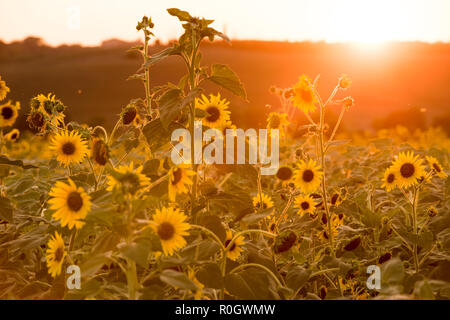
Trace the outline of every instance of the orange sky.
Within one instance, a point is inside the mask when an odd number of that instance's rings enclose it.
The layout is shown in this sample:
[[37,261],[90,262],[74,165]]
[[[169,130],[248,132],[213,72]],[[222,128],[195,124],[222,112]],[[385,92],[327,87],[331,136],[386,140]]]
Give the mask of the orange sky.
[[218,1],[212,0],[51,0],[1,0],[0,5],[0,39],[7,42],[24,38],[30,35],[42,37],[47,43],[54,45],[65,43],[81,43],[85,45],[96,45],[109,38],[119,38],[127,40],[134,40],[141,36],[135,30],[136,23],[144,14],[152,16],[156,25],[155,34],[164,41],[175,37],[182,32],[176,18],[170,16],[165,12],[165,8],[174,7],[190,11],[192,14],[215,19],[214,26],[218,29],[224,31],[233,39],[255,39],[301,41],[306,40],[335,42],[348,41],[371,43],[396,40],[407,41],[450,42],[450,0],[269,0],[248,1],[236,0]]

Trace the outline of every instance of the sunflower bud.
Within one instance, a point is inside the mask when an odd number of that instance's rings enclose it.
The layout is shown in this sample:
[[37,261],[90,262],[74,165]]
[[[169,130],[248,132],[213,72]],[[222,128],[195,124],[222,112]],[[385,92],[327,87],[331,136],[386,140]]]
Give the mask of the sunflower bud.
[[354,104],[354,99],[351,97],[345,97],[345,98],[341,100],[341,101],[346,109],[347,110],[349,110]]
[[350,87],[352,83],[352,82],[349,77],[345,74],[342,74],[340,78],[339,79],[339,88],[342,89],[346,89]]

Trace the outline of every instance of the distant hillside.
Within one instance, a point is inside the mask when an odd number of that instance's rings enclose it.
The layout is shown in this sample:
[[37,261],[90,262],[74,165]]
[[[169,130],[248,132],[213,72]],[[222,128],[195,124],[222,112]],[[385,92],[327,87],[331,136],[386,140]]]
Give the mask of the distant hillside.
[[[450,99],[450,44],[398,43],[388,44],[376,51],[364,50],[351,45],[318,43],[299,43],[244,41],[233,41],[231,45],[221,42],[203,44],[204,63],[222,63],[230,65],[239,75],[247,90],[249,103],[225,93],[232,101],[233,118],[238,125],[255,127],[264,125],[267,104],[278,107],[277,99],[268,92],[271,85],[286,87],[294,83],[302,72],[312,77],[321,73],[319,85],[322,94],[330,92],[340,73],[347,73],[353,80],[353,86],[346,94],[351,95],[356,99],[356,106],[347,116],[351,119],[346,122],[348,128],[364,128],[385,123],[392,125],[399,121],[422,126],[430,123],[433,118],[448,127]],[[127,51],[133,44],[114,39],[105,41],[102,47],[61,46],[56,48],[46,46],[39,38],[29,38],[23,41],[6,44],[0,42],[0,75],[6,80],[12,91],[8,98],[21,101],[24,110],[28,110],[28,104],[31,97],[39,93],[53,92],[69,107],[68,114],[79,121],[111,126],[122,107],[132,99],[143,95],[142,84],[137,81],[126,81],[127,77],[135,72],[140,66],[140,57]],[[185,70],[178,57],[171,57],[151,69],[152,85],[158,85],[169,81],[176,82]],[[411,117],[418,117],[420,121],[408,122],[408,112],[398,112],[415,107],[427,112],[410,112]],[[379,120],[395,111],[398,119]],[[150,49],[153,53],[163,49],[162,45],[156,45]],[[217,91],[217,87],[208,87],[213,93]],[[25,127],[24,115],[19,122]]]

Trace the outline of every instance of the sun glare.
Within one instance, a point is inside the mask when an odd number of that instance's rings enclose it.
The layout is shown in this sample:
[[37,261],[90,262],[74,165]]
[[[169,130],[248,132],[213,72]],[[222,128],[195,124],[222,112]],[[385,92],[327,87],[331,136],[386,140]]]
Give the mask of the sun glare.
[[384,0],[370,2],[354,0],[345,0],[334,3],[332,10],[332,14],[330,14],[329,31],[326,35],[326,40],[330,42],[351,42],[368,45],[367,48],[375,48],[374,44],[379,44],[388,41],[396,40],[402,33],[402,29],[405,24],[405,17],[402,13],[402,6],[392,1],[382,1]]

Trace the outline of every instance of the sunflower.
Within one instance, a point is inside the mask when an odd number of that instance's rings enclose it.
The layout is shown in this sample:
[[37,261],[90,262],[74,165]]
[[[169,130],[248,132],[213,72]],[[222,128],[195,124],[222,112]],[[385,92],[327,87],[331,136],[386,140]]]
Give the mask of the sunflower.
[[48,248],[46,252],[46,260],[48,271],[51,275],[54,279],[55,277],[61,274],[62,266],[64,259],[67,254],[65,247],[64,241],[61,236],[57,231],[54,236],[52,236],[48,243]]
[[294,86],[293,89],[294,93],[291,99],[293,103],[293,105],[301,110],[305,113],[314,112],[316,108],[317,99],[315,95],[314,89],[309,78],[305,75],[302,75]]
[[9,91],[10,93],[10,91],[9,87],[6,86],[6,82],[2,80],[0,75],[0,101],[4,99],[5,99],[6,96]]
[[55,151],[57,156],[57,160],[61,163],[66,167],[73,163],[78,163],[82,162],[88,151],[86,142],[77,131],[73,131],[69,132],[65,129],[64,131],[56,133],[51,142],[50,149]]
[[430,167],[437,176],[444,179],[448,177],[448,176],[443,169],[443,168],[440,164],[437,159],[431,156],[426,156],[426,159]]
[[2,105],[0,105],[0,127],[3,127],[12,126],[15,122],[18,116],[18,111],[20,108],[20,103],[16,101],[15,105],[10,102],[12,101],[8,101],[8,102]]
[[109,159],[109,150],[108,146],[104,140],[99,138],[93,138],[92,142],[91,153],[91,157],[96,165],[101,166],[105,166],[107,163]]
[[393,167],[396,172],[397,181],[397,185],[402,188],[407,188],[416,183],[425,173],[424,168],[422,164],[423,160],[419,158],[420,157],[412,152],[408,152],[406,153],[400,153],[397,158],[393,164]]
[[294,183],[296,187],[300,188],[302,192],[306,194],[314,192],[319,186],[321,182],[322,174],[324,174],[320,171],[320,166],[313,160],[311,159],[307,162],[302,160],[299,165],[298,169],[294,173]]
[[151,226],[160,238],[162,248],[165,255],[172,255],[177,250],[183,248],[187,244],[185,238],[183,237],[189,234],[187,231],[190,227],[189,223],[185,222],[187,216],[178,209],[170,207],[163,207],[161,210],[157,209],[155,214],[154,214]]
[[195,175],[195,172],[189,169],[187,165],[181,164],[170,169],[168,175],[169,175],[168,194],[170,201],[175,201],[176,195],[178,193],[182,194],[188,192],[186,185],[192,185],[193,183],[189,176]]
[[139,126],[143,123],[142,122],[141,118],[139,114],[137,114],[133,121],[133,125],[136,127],[141,127]]
[[215,96],[210,93],[210,100],[203,94],[201,99],[196,98],[195,103],[195,108],[205,111],[206,115],[202,118],[198,118],[198,120],[201,120],[203,125],[212,128],[216,128],[222,130],[226,126],[227,126],[230,119],[230,112],[228,109],[229,102],[225,99],[221,100],[220,92]]
[[293,179],[294,173],[293,169],[289,166],[285,166],[280,166],[277,171],[276,176],[277,179],[284,185],[288,185]]
[[267,121],[267,128],[270,132],[271,129],[278,129],[280,134],[279,135],[280,137],[284,137],[286,128],[289,124],[289,122],[287,119],[287,115],[288,114],[284,113],[271,112],[268,116]]
[[226,239],[224,243],[225,248],[227,248],[226,255],[230,260],[236,261],[239,257],[243,251],[242,247],[245,243],[244,241],[244,237],[240,236],[238,236],[234,242],[229,246],[232,239],[233,239],[233,235],[231,230],[227,230],[226,233]]
[[69,184],[66,184],[58,180],[55,185],[51,190],[49,194],[52,198],[48,201],[51,209],[56,211],[52,214],[53,218],[61,221],[61,226],[63,227],[67,225],[69,229],[75,228],[80,229],[84,224],[83,220],[91,209],[91,203],[90,196],[86,193],[82,187],[77,187],[73,181],[69,179]]
[[57,127],[64,122],[64,118],[65,116],[63,112],[66,108],[61,101],[56,99],[55,96],[50,93],[47,96],[40,94],[33,98],[32,98],[30,103],[31,111],[35,111],[39,110],[41,112],[48,118],[50,123],[54,126]]
[[[273,202],[271,197],[263,193],[262,193],[260,198],[259,194],[253,197],[252,199],[254,208],[257,210],[265,210],[274,207],[274,202]],[[262,205],[261,203],[262,201]]]
[[19,137],[20,133],[18,129],[14,129],[12,130],[5,135],[5,139],[7,139],[9,141],[16,141]]
[[111,191],[118,190],[126,194],[131,195],[136,195],[144,188],[150,184],[150,180],[147,176],[142,173],[143,166],[139,166],[134,170],[134,163],[130,162],[129,166],[123,165],[119,166],[115,171],[108,176],[108,184],[107,191]]
[[45,132],[47,125],[44,114],[41,111],[37,110],[31,110],[27,117],[27,121],[30,128],[38,131],[39,132]]
[[296,196],[294,208],[295,207],[299,209],[297,212],[301,217],[305,214],[310,214],[310,216],[314,216],[315,207],[315,203],[313,198],[309,195],[301,195],[297,197]]
[[396,175],[397,173],[395,169],[392,166],[386,169],[382,180],[383,184],[382,187],[386,189],[387,192],[389,192],[394,189],[397,185],[397,179]]

